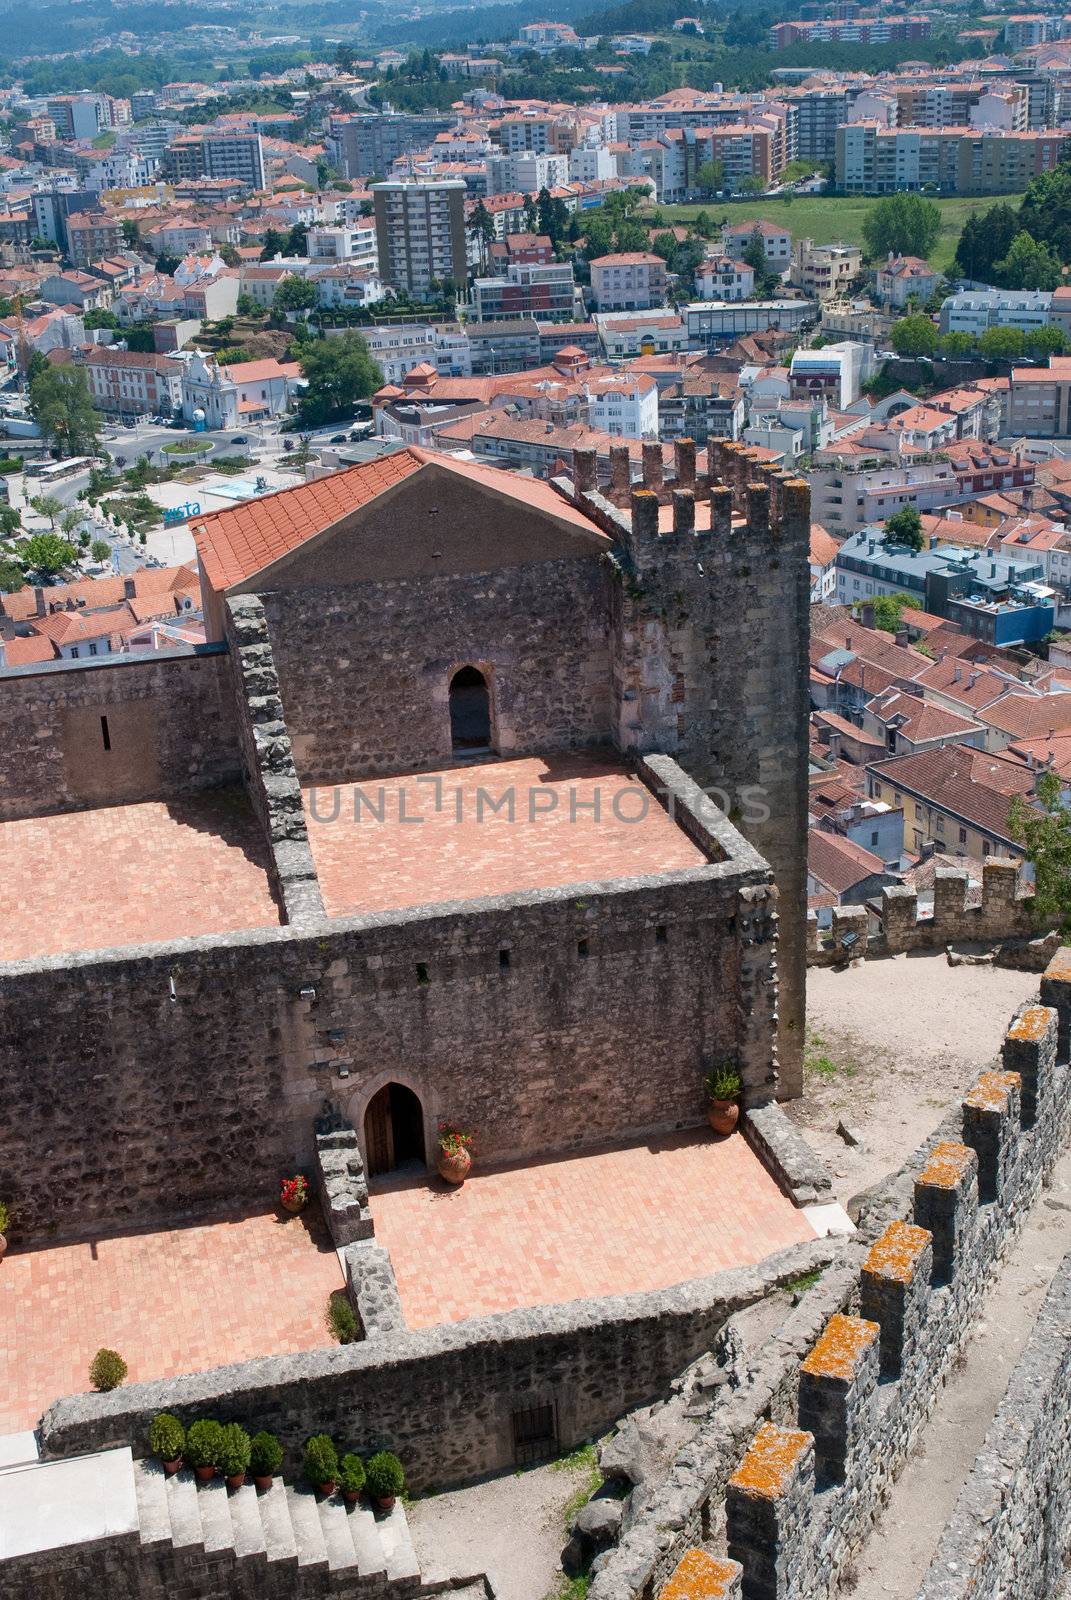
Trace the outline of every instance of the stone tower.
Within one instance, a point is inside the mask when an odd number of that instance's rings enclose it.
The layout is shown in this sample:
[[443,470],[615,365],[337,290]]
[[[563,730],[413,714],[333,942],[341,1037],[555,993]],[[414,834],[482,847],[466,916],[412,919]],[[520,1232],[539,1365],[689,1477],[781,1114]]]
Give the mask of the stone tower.
[[644,445],[643,487],[630,488],[626,450],[612,449],[609,497],[596,492],[594,453],[576,451],[573,490],[619,542],[612,607],[614,738],[622,749],[671,754],[712,796],[773,867],[779,891],[779,1094],[791,1097],[802,1090],[805,973],[810,491],[806,481],[761,464],[747,447],[712,438],[707,442],[708,475],[696,476],[696,445],[685,439],[675,446],[675,476],[664,482],[660,444]]

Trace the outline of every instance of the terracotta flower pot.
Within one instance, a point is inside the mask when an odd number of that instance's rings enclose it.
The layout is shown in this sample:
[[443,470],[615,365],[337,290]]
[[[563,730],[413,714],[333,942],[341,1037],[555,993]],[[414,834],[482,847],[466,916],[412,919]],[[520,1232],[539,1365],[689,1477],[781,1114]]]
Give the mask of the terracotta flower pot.
[[386,1496],[384,1497],[374,1497],[373,1503],[377,1510],[384,1512],[389,1512],[393,1510],[396,1500],[396,1496]]
[[336,1488],[336,1484],[335,1480],[330,1480],[317,1485],[317,1492],[325,1497],[329,1497],[334,1494]]
[[711,1127],[717,1134],[730,1135],[735,1131],[739,1118],[739,1107],[736,1101],[728,1100],[712,1099],[708,1109],[708,1120]]
[[289,1201],[285,1200],[281,1202],[283,1209],[291,1214],[298,1214],[304,1209],[305,1203],[305,1199],[296,1199]]
[[229,1490],[238,1490],[244,1485],[246,1478],[246,1474],[244,1470],[242,1472],[225,1477],[226,1485]]
[[470,1171],[472,1159],[468,1150],[463,1149],[455,1153],[449,1153],[440,1149],[437,1161],[438,1172],[445,1181],[456,1186],[463,1184]]
[[196,1477],[199,1481],[204,1482],[210,1481],[215,1477],[217,1469],[213,1466],[208,1465],[204,1466],[198,1466],[194,1469]]
[[272,1487],[273,1481],[273,1474],[254,1476],[253,1480],[255,1487],[258,1491],[267,1491]]
[[166,1476],[173,1476],[181,1469],[183,1462],[182,1457],[179,1456],[169,1461],[162,1462]]
[[347,1505],[356,1505],[360,1498],[360,1490],[342,1490],[343,1499]]

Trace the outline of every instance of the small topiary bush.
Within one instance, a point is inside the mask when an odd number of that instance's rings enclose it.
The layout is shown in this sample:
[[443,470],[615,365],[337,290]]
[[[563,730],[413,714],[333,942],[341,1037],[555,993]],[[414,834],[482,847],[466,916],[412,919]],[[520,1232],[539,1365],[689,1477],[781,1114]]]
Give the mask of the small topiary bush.
[[166,1462],[173,1461],[182,1456],[185,1445],[185,1431],[180,1421],[174,1415],[162,1413],[153,1418],[149,1431],[149,1444],[153,1455]]
[[365,1466],[365,1474],[367,1490],[376,1500],[391,1498],[402,1494],[405,1486],[405,1476],[403,1467],[398,1457],[389,1451],[381,1451],[371,1457]]
[[317,1434],[310,1438],[305,1447],[303,1469],[306,1480],[314,1487],[337,1480],[339,1466],[336,1448],[327,1434]]
[[89,1373],[90,1381],[95,1390],[104,1392],[112,1390],[120,1386],[127,1375],[128,1369],[126,1362],[116,1351],[106,1348],[100,1348],[90,1362]]
[[231,1422],[221,1427],[218,1466],[225,1477],[231,1477],[244,1474],[248,1467],[251,1453],[251,1442],[248,1434],[239,1424]]
[[184,1454],[187,1465],[194,1468],[201,1467],[218,1467],[222,1444],[222,1425],[213,1419],[198,1419],[190,1427],[187,1433],[185,1450]]
[[277,1437],[269,1432],[261,1430],[252,1438],[249,1467],[254,1477],[265,1477],[272,1476],[280,1470],[284,1456],[284,1451]]
[[711,1099],[729,1101],[737,1099],[743,1088],[741,1073],[732,1062],[723,1062],[716,1065],[703,1081]]
[[358,1494],[364,1486],[366,1476],[364,1464],[356,1454],[348,1453],[342,1457],[340,1465],[338,1483],[343,1493]]
[[341,1345],[357,1341],[359,1336],[359,1325],[351,1303],[345,1290],[333,1291],[327,1302],[326,1321],[328,1329]]

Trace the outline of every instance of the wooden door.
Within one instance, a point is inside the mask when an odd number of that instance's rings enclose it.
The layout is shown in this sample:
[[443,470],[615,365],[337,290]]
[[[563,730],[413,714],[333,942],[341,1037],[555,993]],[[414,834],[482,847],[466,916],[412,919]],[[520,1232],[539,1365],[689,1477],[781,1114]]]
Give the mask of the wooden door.
[[386,1085],[374,1095],[367,1108],[365,1120],[365,1134],[368,1176],[372,1177],[392,1170],[395,1164],[393,1130],[390,1100],[390,1086]]

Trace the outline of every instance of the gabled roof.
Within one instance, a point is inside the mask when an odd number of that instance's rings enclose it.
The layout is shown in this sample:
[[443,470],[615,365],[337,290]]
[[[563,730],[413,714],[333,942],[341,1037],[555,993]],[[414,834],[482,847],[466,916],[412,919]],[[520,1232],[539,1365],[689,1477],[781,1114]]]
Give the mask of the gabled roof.
[[1011,799],[1014,795],[1030,796],[1035,776],[1025,765],[957,743],[869,765],[868,770],[898,788],[904,788],[984,831],[1011,844],[1008,818]]
[[212,587],[220,592],[243,583],[424,469],[433,469],[470,482],[597,539],[605,539],[590,519],[545,483],[417,447],[409,447],[395,453],[310,482],[225,509],[190,523],[204,573]]
[[842,894],[866,878],[885,873],[885,864],[880,857],[847,838],[812,828],[808,834],[807,864],[809,873],[837,895]]

